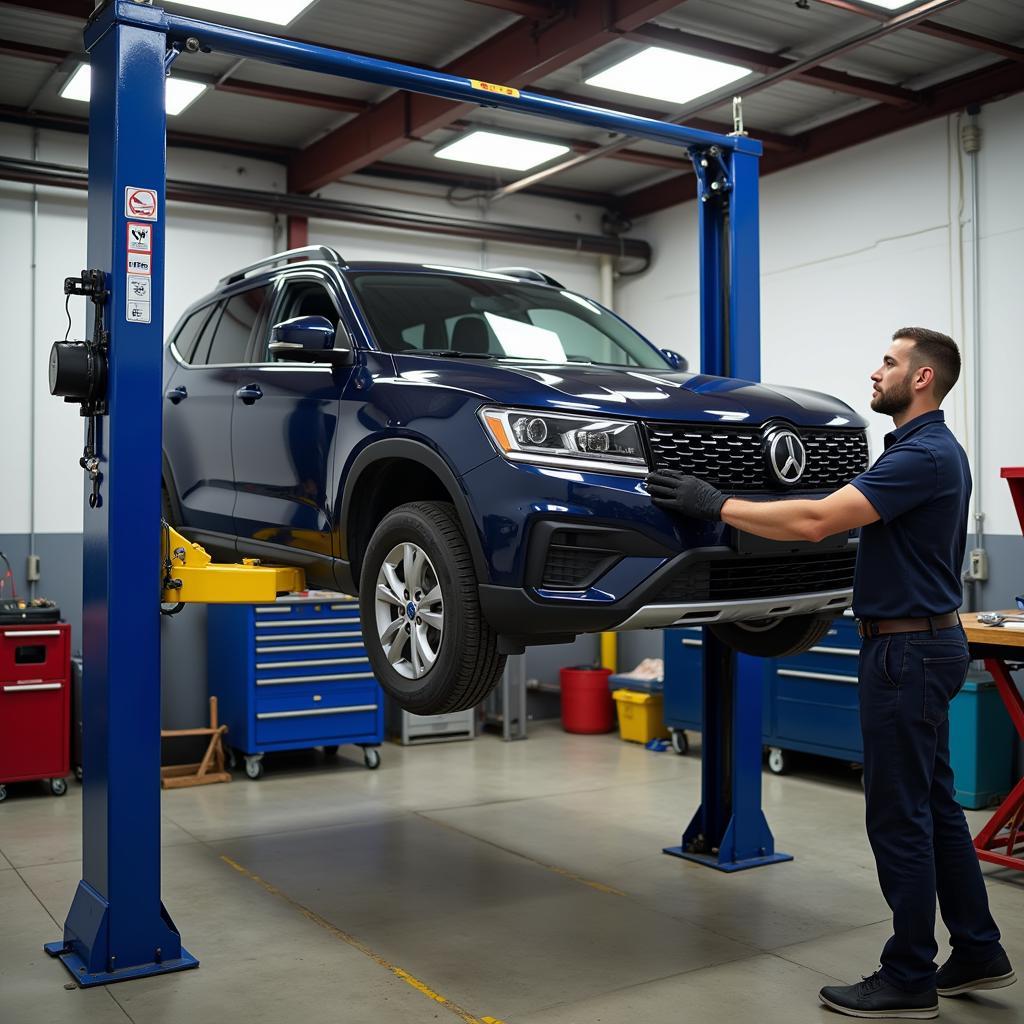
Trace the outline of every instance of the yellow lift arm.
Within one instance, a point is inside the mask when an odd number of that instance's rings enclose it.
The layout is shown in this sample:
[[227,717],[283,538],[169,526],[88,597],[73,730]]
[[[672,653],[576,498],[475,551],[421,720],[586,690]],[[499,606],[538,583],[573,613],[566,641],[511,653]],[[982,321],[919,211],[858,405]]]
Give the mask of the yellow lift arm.
[[165,603],[257,603],[274,601],[278,594],[306,590],[304,573],[301,569],[261,565],[257,559],[243,559],[240,564],[217,564],[203,547],[188,540],[164,522],[163,532],[161,601]]

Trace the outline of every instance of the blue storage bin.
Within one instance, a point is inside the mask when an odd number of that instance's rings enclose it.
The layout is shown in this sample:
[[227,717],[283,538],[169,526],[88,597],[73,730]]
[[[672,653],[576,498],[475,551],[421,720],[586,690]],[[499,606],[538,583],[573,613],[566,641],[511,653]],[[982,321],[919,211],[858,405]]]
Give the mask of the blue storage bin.
[[957,801],[966,808],[976,809],[997,805],[1013,787],[1014,728],[1000,697],[995,682],[988,673],[971,671],[959,695],[951,703],[949,715],[951,764],[954,772]]

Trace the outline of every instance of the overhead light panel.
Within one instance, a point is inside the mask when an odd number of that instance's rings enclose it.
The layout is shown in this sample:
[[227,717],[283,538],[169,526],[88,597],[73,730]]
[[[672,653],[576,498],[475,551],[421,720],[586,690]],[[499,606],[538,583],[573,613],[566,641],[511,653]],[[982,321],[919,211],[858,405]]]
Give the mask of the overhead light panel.
[[[165,80],[165,103],[166,113],[171,116],[181,113],[207,89],[206,84],[188,79],[170,77]],[[61,88],[60,94],[63,98],[87,102],[90,98],[91,88],[91,68],[89,64],[80,64]]]
[[433,156],[443,159],[522,171],[535,167],[569,151],[569,147],[561,144],[501,134],[483,130],[475,130],[436,150]]
[[296,17],[312,5],[316,0],[164,0],[173,5],[200,9],[209,12],[223,14],[283,26],[290,24]]
[[682,104],[721,88],[750,74],[750,70],[743,67],[660,47],[649,47],[583,81],[589,85],[677,104]]
[[895,11],[914,6],[920,4],[924,0],[858,0],[862,5],[876,8],[880,8],[889,11]]

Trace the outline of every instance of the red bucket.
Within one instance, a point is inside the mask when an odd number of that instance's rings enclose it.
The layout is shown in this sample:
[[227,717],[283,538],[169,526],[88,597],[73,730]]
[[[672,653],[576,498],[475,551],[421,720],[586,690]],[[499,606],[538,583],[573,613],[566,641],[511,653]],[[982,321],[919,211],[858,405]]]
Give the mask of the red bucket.
[[593,734],[611,732],[615,727],[615,706],[608,687],[608,679],[611,674],[611,669],[588,666],[580,666],[560,669],[561,702],[561,719],[564,730],[571,733]]

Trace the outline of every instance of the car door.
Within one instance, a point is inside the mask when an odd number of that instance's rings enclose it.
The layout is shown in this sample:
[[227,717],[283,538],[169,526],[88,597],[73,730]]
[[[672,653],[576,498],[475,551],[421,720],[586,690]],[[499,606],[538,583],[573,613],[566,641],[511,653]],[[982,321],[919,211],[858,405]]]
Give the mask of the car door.
[[[230,446],[230,424],[239,375],[245,368],[245,358],[253,330],[262,315],[270,289],[267,284],[242,289],[196,313],[184,323],[168,354],[178,364],[166,382],[164,394],[164,449],[181,523],[189,537],[203,544],[219,557],[234,556],[234,483]],[[202,314],[201,326],[192,322]]]
[[[333,580],[332,514],[335,496],[327,491],[339,417],[340,397],[353,371],[349,367],[333,367],[329,364],[273,361],[268,350],[272,325],[294,317],[316,315],[327,317],[336,326],[341,319],[339,298],[332,278],[312,268],[280,275],[270,315],[254,345],[244,384],[247,394],[236,400],[232,426],[232,451],[237,499],[234,512],[239,554],[272,560],[276,558],[306,568],[312,581],[328,584]],[[343,326],[340,333],[347,346],[348,340]]]

